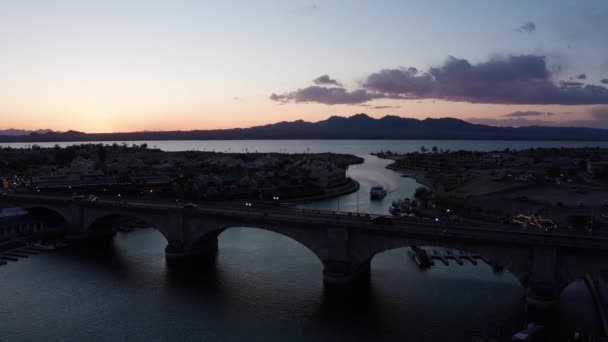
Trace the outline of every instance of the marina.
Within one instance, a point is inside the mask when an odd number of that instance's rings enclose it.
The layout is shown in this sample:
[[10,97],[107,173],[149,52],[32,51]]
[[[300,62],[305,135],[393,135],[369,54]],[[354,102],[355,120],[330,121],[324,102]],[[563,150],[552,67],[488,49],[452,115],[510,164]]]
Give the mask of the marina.
[[0,253],[0,266],[8,264],[8,262],[15,262],[21,259],[25,259],[31,256],[36,256],[43,252],[53,251],[54,250],[61,247],[67,246],[67,244],[59,242],[55,243],[43,242],[39,242],[5,251]]
[[420,268],[428,268],[435,265],[434,260],[438,260],[446,266],[450,266],[450,261],[462,266],[467,262],[473,265],[478,265],[479,261],[480,260],[490,266],[495,267],[495,265],[491,263],[485,258],[478,254],[474,253],[468,253],[464,251],[459,251],[450,249],[436,248],[431,249],[427,247],[426,248],[415,246],[409,248],[408,253],[414,260]]

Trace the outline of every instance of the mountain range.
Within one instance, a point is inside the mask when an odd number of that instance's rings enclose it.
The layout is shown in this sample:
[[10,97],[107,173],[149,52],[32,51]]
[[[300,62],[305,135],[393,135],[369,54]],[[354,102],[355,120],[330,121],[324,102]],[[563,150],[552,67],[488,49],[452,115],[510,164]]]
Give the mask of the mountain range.
[[173,140],[223,140],[300,139],[426,139],[449,140],[567,140],[608,141],[608,130],[595,128],[531,126],[525,127],[498,127],[471,123],[453,118],[426,119],[422,120],[388,115],[377,120],[365,114],[358,114],[350,117],[333,116],[325,120],[314,122],[299,120],[245,128],[183,131],[155,131],[112,133],[85,133],[76,131],[56,132],[47,130],[32,132],[26,135],[18,135],[0,134],[0,142],[33,142],[116,141]]
[[35,132],[35,133],[39,133],[43,134],[46,133],[53,132],[52,130],[48,129],[42,129],[34,131],[30,130],[14,129],[6,129],[4,130],[0,130],[0,136],[19,136],[28,135]]

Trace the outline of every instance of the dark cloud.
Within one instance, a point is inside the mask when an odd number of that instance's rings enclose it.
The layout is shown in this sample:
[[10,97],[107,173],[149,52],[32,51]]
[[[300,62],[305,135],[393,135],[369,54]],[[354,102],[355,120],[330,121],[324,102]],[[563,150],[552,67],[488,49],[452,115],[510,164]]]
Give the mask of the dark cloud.
[[536,111],[518,111],[503,115],[505,117],[528,117],[539,116],[543,116],[547,113]]
[[536,30],[536,26],[535,23],[530,21],[531,22],[526,22],[514,29],[514,31],[524,33],[531,33],[535,31]]
[[313,81],[313,82],[318,85],[334,85],[340,87],[343,85],[336,80],[331,78],[327,75],[323,75],[318,77]]
[[584,80],[585,80],[587,76],[585,75],[587,74],[582,73],[584,74],[580,74],[574,77],[575,79]]
[[512,127],[535,126],[559,126],[554,122],[548,120],[530,119],[523,117],[516,118],[501,119],[489,118],[468,118],[464,120],[476,124],[505,127]]
[[606,79],[602,79],[600,82],[603,84],[608,84],[608,78],[604,78]]
[[344,104],[360,104],[375,99],[384,97],[380,94],[374,94],[362,89],[351,91],[338,87],[329,87],[311,86],[306,88],[295,90],[297,91],[281,94],[272,94],[270,97],[271,100],[284,103],[291,102],[299,103],[303,102],[306,103],[315,102],[329,105]]
[[376,73],[371,74],[363,83],[364,88],[377,92],[391,94],[421,94],[431,92],[433,85],[433,78],[428,73],[422,73],[415,68],[412,67],[407,69],[384,69]]
[[385,105],[382,105],[378,106],[373,106],[373,109],[391,109],[402,108],[399,106],[391,106]]
[[385,69],[371,75],[362,83],[364,88],[370,91],[411,97],[443,99],[449,101],[459,101],[477,103],[510,104],[560,104],[565,105],[608,104],[608,88],[595,85],[584,85],[579,82],[564,82],[557,84],[553,82],[544,57],[533,55],[522,55],[496,58],[473,65],[468,60],[451,57],[441,66],[430,68],[427,73],[421,72],[414,68],[404,69]]
[[[362,89],[348,91],[341,87],[323,87],[315,86],[280,95],[272,94],[271,99],[282,102],[316,102],[328,104],[358,104],[380,98],[403,99],[437,99],[462,102],[496,104],[561,105],[579,105],[608,104],[608,88],[600,85],[594,85],[573,81],[554,82],[552,73],[548,69],[544,56],[530,55],[512,55],[503,57],[496,57],[484,62],[473,64],[466,60],[450,56],[443,65],[430,68],[427,73],[414,68],[384,69],[370,75],[361,82]],[[335,81],[328,77],[327,80]]]
[[[524,117],[511,117],[504,119],[498,118],[469,118],[464,120],[472,123],[496,126],[509,126],[513,127],[530,126],[542,126],[565,127],[580,127],[601,128],[608,129],[608,106],[602,106],[600,107],[594,107],[587,112],[589,119],[574,119],[563,121],[554,121],[542,119],[531,119]],[[548,115],[555,115],[552,113],[545,113]],[[564,114],[573,114],[571,113],[561,113]]]
[[559,83],[563,86],[568,87],[579,87],[585,84],[581,82],[567,81],[562,81]]

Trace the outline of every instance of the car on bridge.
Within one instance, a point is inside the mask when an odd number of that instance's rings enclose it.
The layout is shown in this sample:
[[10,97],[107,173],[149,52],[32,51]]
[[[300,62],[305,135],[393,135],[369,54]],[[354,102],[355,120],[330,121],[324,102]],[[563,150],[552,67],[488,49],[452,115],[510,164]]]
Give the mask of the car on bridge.
[[198,205],[197,205],[193,203],[186,203],[182,205],[183,210],[184,209],[188,209],[193,210],[199,208]]
[[91,195],[77,195],[72,197],[74,198],[72,199],[79,201],[87,201],[93,203],[97,202],[98,198],[97,196]]
[[391,225],[395,222],[394,221],[392,218],[385,216],[376,216],[378,217],[373,217],[371,220],[372,223],[380,225]]

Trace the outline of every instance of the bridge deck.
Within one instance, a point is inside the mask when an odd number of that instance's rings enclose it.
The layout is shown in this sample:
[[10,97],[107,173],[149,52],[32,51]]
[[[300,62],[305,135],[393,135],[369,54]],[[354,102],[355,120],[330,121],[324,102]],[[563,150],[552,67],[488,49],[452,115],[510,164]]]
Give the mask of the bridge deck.
[[246,223],[259,224],[302,224],[312,227],[344,227],[368,232],[404,235],[435,240],[466,240],[470,242],[550,246],[583,249],[608,253],[608,238],[601,236],[570,232],[546,232],[524,231],[517,227],[497,224],[487,225],[458,225],[432,222],[410,217],[395,217],[392,224],[382,225],[371,222],[370,217],[378,215],[273,207],[263,208],[208,204],[189,209],[172,202],[157,202],[130,200],[100,199],[95,203],[74,200],[71,196],[60,195],[44,196],[24,194],[8,194],[1,199],[20,205],[49,204],[79,205],[85,207],[95,207],[112,208],[118,211],[159,212],[182,212],[186,215],[193,215],[223,217]]

